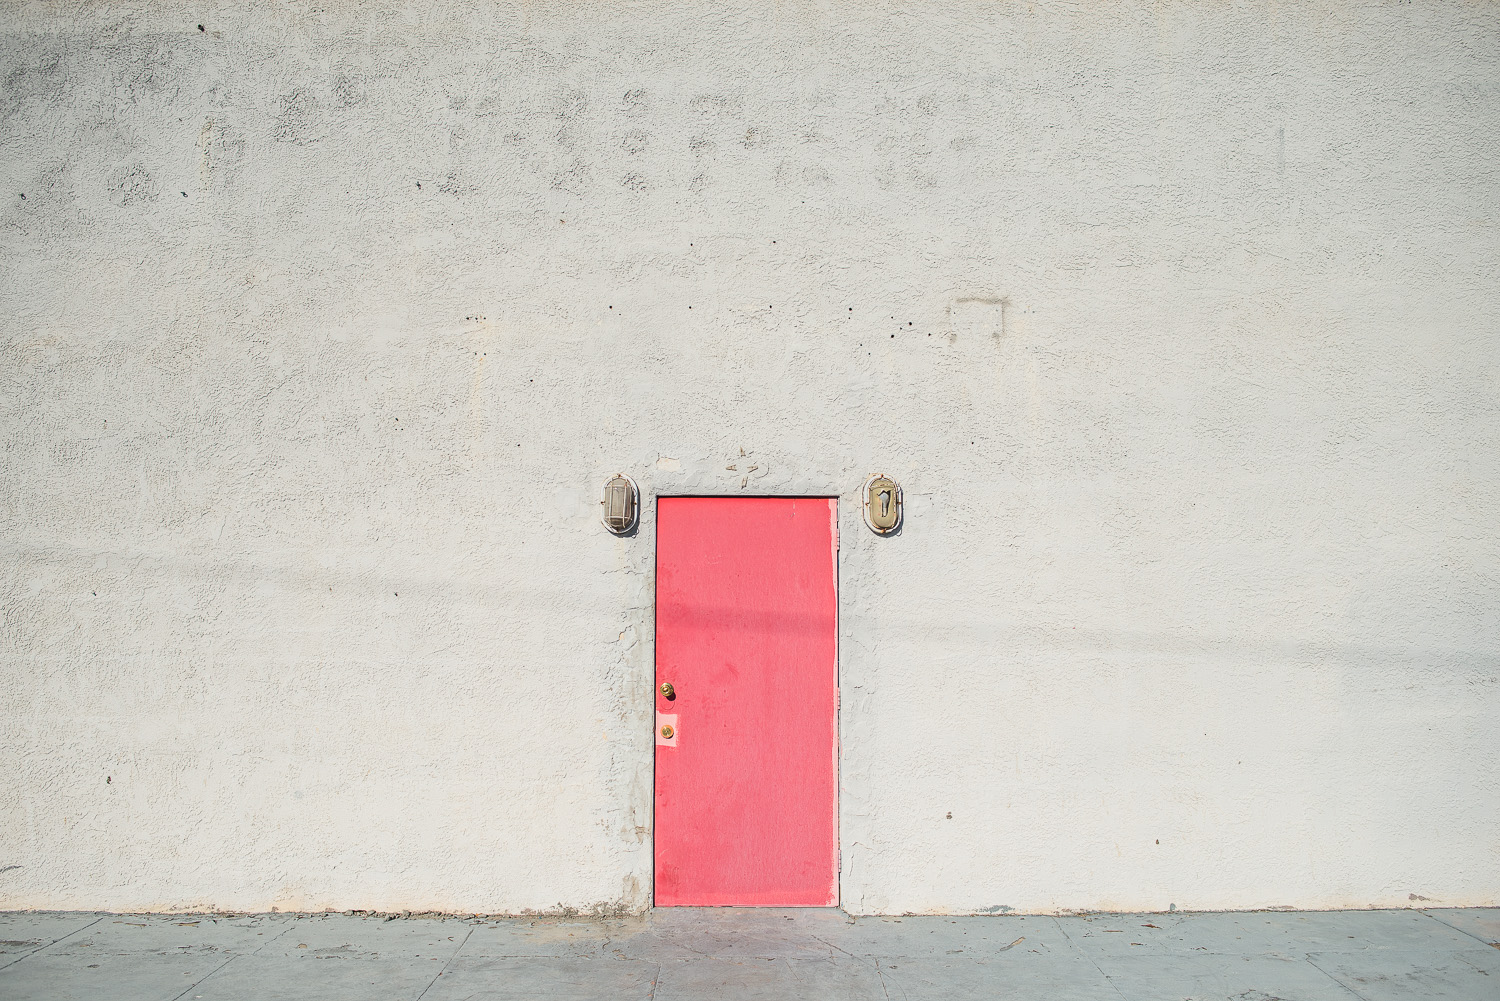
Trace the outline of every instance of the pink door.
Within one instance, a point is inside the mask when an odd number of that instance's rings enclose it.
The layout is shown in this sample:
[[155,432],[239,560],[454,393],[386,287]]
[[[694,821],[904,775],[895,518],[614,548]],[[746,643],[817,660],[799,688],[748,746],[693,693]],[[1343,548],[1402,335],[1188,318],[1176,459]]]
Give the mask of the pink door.
[[836,768],[837,745],[836,499],[828,498],[704,498],[661,498],[658,503],[656,644],[655,903],[659,906],[830,906],[837,903]]

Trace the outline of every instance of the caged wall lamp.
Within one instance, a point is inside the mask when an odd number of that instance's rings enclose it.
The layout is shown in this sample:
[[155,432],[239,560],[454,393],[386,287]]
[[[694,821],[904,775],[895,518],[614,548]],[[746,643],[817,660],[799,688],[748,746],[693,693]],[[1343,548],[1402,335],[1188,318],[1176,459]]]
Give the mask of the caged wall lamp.
[[900,527],[903,515],[903,500],[901,487],[893,480],[883,474],[876,474],[867,480],[862,491],[862,510],[867,526],[878,535],[891,535]]
[[635,527],[639,516],[639,490],[634,480],[621,472],[605,483],[601,499],[601,516],[604,524],[615,535],[625,534]]

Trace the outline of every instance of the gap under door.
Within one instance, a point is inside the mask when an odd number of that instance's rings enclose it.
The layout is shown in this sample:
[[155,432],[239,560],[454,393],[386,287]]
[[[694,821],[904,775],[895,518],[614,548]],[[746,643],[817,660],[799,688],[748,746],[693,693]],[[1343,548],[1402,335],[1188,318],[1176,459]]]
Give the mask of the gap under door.
[[831,906],[837,904],[837,527],[835,498],[668,497],[658,500],[656,602],[655,902],[657,906]]

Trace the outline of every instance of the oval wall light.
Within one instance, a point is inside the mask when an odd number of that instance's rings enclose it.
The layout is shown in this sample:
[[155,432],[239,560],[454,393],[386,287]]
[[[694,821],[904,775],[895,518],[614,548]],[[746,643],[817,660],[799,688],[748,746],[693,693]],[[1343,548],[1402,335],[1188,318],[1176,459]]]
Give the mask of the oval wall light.
[[639,513],[639,491],[635,481],[621,472],[605,483],[601,499],[601,517],[606,527],[617,535],[627,533],[637,524]]
[[902,489],[896,482],[883,474],[877,474],[867,480],[863,489],[862,506],[865,523],[875,534],[886,535],[894,533],[901,525],[903,512]]

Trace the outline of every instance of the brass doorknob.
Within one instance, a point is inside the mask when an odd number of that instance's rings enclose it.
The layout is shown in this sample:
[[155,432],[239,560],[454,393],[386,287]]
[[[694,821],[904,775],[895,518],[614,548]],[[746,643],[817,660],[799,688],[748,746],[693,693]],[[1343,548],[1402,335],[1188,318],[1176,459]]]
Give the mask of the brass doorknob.
[[671,700],[675,698],[675,690],[672,684],[668,682],[663,682],[660,686],[660,693],[666,699]]

